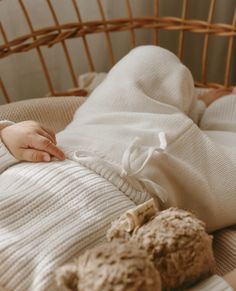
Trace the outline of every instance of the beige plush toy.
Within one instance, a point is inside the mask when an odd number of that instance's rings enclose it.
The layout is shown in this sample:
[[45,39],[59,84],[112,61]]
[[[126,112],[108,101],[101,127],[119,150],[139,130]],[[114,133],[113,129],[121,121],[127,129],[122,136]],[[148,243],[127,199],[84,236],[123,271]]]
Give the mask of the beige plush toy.
[[57,272],[57,281],[62,290],[87,291],[152,291],[176,289],[184,288],[190,286],[198,280],[209,276],[214,270],[215,263],[212,248],[212,237],[206,233],[204,223],[195,217],[192,213],[175,208],[170,208],[159,213],[156,209],[153,200],[151,200],[127,212],[114,222],[107,233],[107,238],[109,242],[98,246],[91,250],[87,250],[84,254],[73,262],[60,268]]

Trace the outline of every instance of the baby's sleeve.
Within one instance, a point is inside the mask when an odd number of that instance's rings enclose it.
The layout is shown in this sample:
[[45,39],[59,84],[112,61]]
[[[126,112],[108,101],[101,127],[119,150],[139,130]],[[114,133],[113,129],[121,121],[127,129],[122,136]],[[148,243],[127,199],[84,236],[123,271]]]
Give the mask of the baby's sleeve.
[[[9,167],[19,162],[8,150],[0,138],[0,173],[1,173],[7,169]],[[0,131],[4,128],[10,125],[11,125],[15,123],[10,121],[5,120],[1,120],[3,121],[0,121]]]
[[189,291],[233,291],[233,290],[230,286],[222,277],[215,275],[214,275],[209,278],[201,282],[188,290]]

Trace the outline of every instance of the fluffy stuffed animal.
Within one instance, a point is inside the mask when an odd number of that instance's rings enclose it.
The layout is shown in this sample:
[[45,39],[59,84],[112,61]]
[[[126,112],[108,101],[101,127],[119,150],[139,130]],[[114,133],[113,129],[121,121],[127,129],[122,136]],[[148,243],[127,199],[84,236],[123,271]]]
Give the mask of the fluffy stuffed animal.
[[190,286],[198,280],[209,276],[214,270],[215,263],[212,248],[212,237],[207,234],[205,230],[205,224],[188,211],[172,208],[157,213],[153,200],[151,200],[127,212],[114,222],[107,233],[108,242],[86,251],[83,255],[70,264],[61,267],[57,272],[57,280],[58,284],[63,290],[86,291],[154,291],[184,288]]

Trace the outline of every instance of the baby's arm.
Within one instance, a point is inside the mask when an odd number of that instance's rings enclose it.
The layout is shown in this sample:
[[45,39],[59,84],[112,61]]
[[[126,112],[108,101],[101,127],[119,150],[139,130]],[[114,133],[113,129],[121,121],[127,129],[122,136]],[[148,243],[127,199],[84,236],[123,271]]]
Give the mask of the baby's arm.
[[[14,158],[7,149],[0,138],[0,173],[1,173],[6,169],[11,166],[19,162],[19,161]],[[0,123],[0,136],[1,138],[1,133],[2,129],[15,123],[12,123],[14,122],[3,120],[1,120]]]
[[234,90],[226,89],[214,89],[207,92],[198,96],[197,100],[189,114],[189,117],[197,124],[199,124],[202,117],[207,107],[209,106],[218,99],[224,96],[226,96],[233,93],[236,93],[236,87],[232,89]]
[[203,101],[204,102],[206,106],[208,106],[212,103],[218,99],[222,97],[231,94],[235,90],[236,92],[236,86],[233,90],[227,89],[220,89],[212,90],[206,93],[199,96],[198,95],[198,99]]
[[[6,156],[8,156],[8,161],[11,165],[9,158],[12,156],[11,162],[24,161],[37,162],[50,161],[52,155],[60,160],[64,160],[65,158],[64,154],[56,145],[56,141],[55,134],[50,130],[44,127],[38,123],[34,121],[24,121],[4,127],[0,132],[1,143],[0,146],[1,153],[0,158],[1,166],[4,166],[6,168],[1,160],[6,159]],[[1,171],[4,169],[0,169]]]
[[236,290],[236,269],[234,269],[234,270],[229,273],[228,273],[224,276],[224,280],[234,289],[232,290]]

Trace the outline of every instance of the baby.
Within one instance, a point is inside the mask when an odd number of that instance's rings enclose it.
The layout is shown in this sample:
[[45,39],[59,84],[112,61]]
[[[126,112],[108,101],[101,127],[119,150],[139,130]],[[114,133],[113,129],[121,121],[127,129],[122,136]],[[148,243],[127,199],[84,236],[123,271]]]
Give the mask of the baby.
[[[20,161],[39,162],[50,162],[53,157],[61,160],[65,160],[65,155],[61,149],[57,145],[56,136],[54,132],[50,129],[46,128],[42,125],[35,121],[30,120],[21,122],[7,126],[0,131],[0,135],[3,142],[13,156]],[[232,90],[228,89],[221,89],[211,90],[204,94],[198,96],[198,99],[203,101],[207,107],[208,106],[221,97],[228,95],[231,93],[236,93],[236,87]],[[3,122],[2,125],[3,128]]]
[[[0,165],[0,273],[0,284],[10,291],[32,290],[37,291],[56,290],[53,272],[60,265],[102,240],[110,222],[126,210],[152,197],[156,198],[161,208],[175,206],[191,209],[206,222],[209,232],[236,223],[235,206],[235,192],[236,158],[235,153],[236,131],[236,105],[235,90],[212,90],[196,99],[191,73],[172,53],[158,47],[148,46],[134,49],[111,70],[107,77],[76,112],[73,120],[66,129],[55,136],[51,130],[33,121],[26,121],[15,124],[7,121],[1,122]],[[233,287],[235,272],[225,277]],[[221,280],[218,285],[225,284]]]

